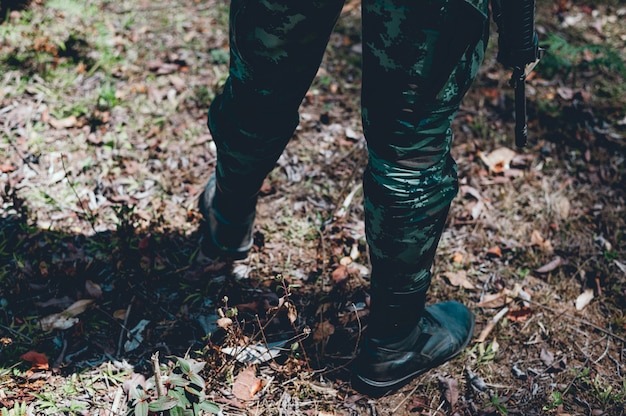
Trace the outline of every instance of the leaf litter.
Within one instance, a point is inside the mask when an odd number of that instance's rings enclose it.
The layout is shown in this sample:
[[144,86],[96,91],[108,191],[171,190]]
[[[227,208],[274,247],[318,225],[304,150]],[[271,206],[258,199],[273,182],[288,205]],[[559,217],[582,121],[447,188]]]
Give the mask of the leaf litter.
[[[120,359],[130,360],[137,371],[150,373],[150,353],[161,348],[169,357],[195,351],[195,359],[208,364],[202,374],[214,400],[222,399],[224,413],[245,413],[247,399],[264,408],[324,414],[409,414],[433,412],[445,401],[466,414],[486,412],[496,394],[511,414],[541,413],[554,394],[562,394],[569,413],[617,409],[617,401],[602,401],[582,378],[561,369],[564,362],[579,374],[589,371],[602,388],[622,392],[619,341],[626,326],[618,312],[624,301],[624,190],[623,159],[616,134],[623,134],[623,113],[595,100],[597,80],[591,72],[577,71],[578,88],[542,79],[543,73],[529,80],[531,147],[521,151],[510,150],[510,91],[492,86],[506,74],[488,59],[455,120],[454,155],[459,165],[460,198],[454,202],[436,260],[430,299],[458,299],[468,304],[477,315],[477,340],[497,340],[498,350],[489,354],[463,353],[459,358],[419,378],[401,391],[372,403],[349,388],[349,365],[367,323],[368,269],[359,178],[367,159],[358,117],[359,68],[346,62],[359,61],[358,6],[347,10],[336,30],[320,75],[303,103],[302,122],[278,167],[264,184],[255,232],[255,246],[249,259],[233,265],[199,259],[197,198],[215,163],[215,147],[205,128],[207,107],[227,73],[227,64],[206,50],[223,50],[227,44],[223,7],[212,3],[159,2],[132,6],[109,3],[75,14],[33,3],[29,12],[12,14],[11,31],[30,35],[0,47],[4,76],[0,85],[0,122],[3,126],[1,180],[2,282],[1,361],[28,371],[34,364],[21,356],[32,350],[59,364],[58,374],[40,367],[36,372],[50,381],[40,385],[16,376],[1,376],[7,392],[0,402],[3,407],[32,393],[54,394],[59,404],[72,399],[103,415],[107,408],[127,409],[119,389],[134,373]],[[100,400],[95,405],[60,388],[77,371],[93,382]],[[273,357],[252,370],[227,349],[258,348],[260,357]],[[225,386],[230,374],[245,374],[237,401]],[[557,354],[548,371],[534,368],[543,350]],[[582,287],[594,287],[599,296],[576,309]],[[582,13],[579,24],[598,26],[598,14]],[[595,34],[620,29],[608,19]],[[559,119],[542,107],[547,102],[559,107]],[[292,340],[275,356],[271,348],[286,339]],[[416,399],[403,403],[402,396],[414,388]],[[564,17],[575,15],[581,8],[571,4]],[[599,8],[599,15],[616,16],[614,10]],[[542,28],[549,24],[557,18],[543,15]],[[97,25],[104,40],[90,36]],[[77,382],[75,388],[86,394],[87,387]],[[220,318],[215,309],[222,308],[229,314]],[[13,67],[8,55],[22,60]],[[57,44],[76,56],[63,55]],[[102,371],[112,376],[103,384]]]

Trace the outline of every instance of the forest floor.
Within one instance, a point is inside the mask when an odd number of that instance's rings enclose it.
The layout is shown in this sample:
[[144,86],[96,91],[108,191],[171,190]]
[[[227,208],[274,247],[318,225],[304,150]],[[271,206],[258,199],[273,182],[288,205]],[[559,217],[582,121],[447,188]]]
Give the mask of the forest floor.
[[361,177],[367,157],[360,121],[360,3],[349,1],[331,40],[325,60],[301,108],[301,124],[263,188],[255,228],[255,245],[249,258],[231,264],[205,258],[198,252],[201,222],[196,202],[215,165],[215,148],[206,125],[206,110],[228,75],[227,3],[214,1],[113,1],[41,0],[8,12],[0,30],[0,405],[2,416],[29,414],[110,415],[191,409],[196,403],[197,413],[217,411],[224,415],[623,415],[626,401],[626,168],[625,68],[626,9],[617,2],[538,2],[538,32],[549,51],[528,80],[529,146],[520,150],[513,145],[513,96],[507,73],[495,60],[495,30],[482,70],[456,117],[453,153],[459,167],[460,188],[437,253],[429,301],[456,299],[468,305],[476,314],[476,336],[462,355],[420,377],[398,391],[374,401],[350,388],[350,366],[367,320],[369,272],[363,222]]

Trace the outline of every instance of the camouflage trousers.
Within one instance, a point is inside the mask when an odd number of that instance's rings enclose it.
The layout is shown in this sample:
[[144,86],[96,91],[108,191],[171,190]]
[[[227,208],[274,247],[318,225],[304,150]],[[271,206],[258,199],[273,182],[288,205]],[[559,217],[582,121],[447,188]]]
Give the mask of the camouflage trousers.
[[[369,156],[364,178],[365,220],[372,267],[373,292],[407,293],[426,290],[431,280],[431,267],[451,202],[458,189],[455,163],[450,154],[452,136],[451,123],[482,61],[488,38],[487,0],[366,0],[362,0],[362,120]],[[255,194],[283,151],[299,121],[298,108],[317,71],[330,35],[343,7],[344,0],[232,0],[230,14],[230,71],[224,90],[211,105],[208,123],[218,149],[216,174],[219,190],[216,200],[220,211],[234,214],[249,211],[256,202]]]

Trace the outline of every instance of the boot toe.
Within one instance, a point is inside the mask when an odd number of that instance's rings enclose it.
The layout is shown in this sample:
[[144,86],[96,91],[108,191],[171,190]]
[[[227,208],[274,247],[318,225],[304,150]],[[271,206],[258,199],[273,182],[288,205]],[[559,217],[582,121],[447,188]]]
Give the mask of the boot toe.
[[443,324],[449,334],[452,343],[460,352],[469,342],[473,334],[475,319],[474,315],[468,307],[458,302],[452,301],[448,302],[444,302],[432,305],[426,307],[426,311],[438,322]]

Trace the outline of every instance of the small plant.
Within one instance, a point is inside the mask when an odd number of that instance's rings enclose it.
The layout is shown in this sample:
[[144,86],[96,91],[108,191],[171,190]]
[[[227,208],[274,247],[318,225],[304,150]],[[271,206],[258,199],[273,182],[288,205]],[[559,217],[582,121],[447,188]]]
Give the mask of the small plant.
[[497,394],[494,394],[491,399],[489,403],[490,405],[494,407],[497,412],[501,415],[508,415],[508,409],[502,403],[500,399]]
[[165,375],[161,374],[161,370],[158,359],[158,352],[152,358],[155,375],[147,380],[145,389],[138,385],[131,388],[129,392],[132,404],[127,415],[146,416],[151,412],[161,412],[169,416],[195,416],[205,412],[216,414],[220,413],[220,408],[214,403],[207,400],[204,391],[205,380],[198,374],[204,367],[205,363],[191,360],[187,357],[183,358],[175,357],[176,363],[173,367],[169,367]]
[[28,410],[27,406],[25,402],[15,402],[13,406],[14,407],[10,409],[3,406],[0,410],[0,415],[3,416],[26,416],[28,411]]
[[547,52],[542,60],[538,70],[542,72],[549,78],[556,76],[558,72],[565,70],[566,75],[573,74],[575,75],[578,70],[585,68],[603,68],[620,74],[626,77],[626,67],[620,53],[610,46],[602,44],[591,44],[585,43],[581,45],[576,45],[570,42],[565,38],[556,34],[549,34],[544,42]]
[[498,343],[494,340],[494,341],[485,347],[484,343],[477,343],[470,351],[476,358],[477,364],[485,364],[495,360],[498,348]]
[[550,404],[543,406],[543,410],[546,411],[552,411],[563,405],[564,401],[563,402],[562,394],[559,392],[552,392],[550,398],[551,396],[551,400]]

